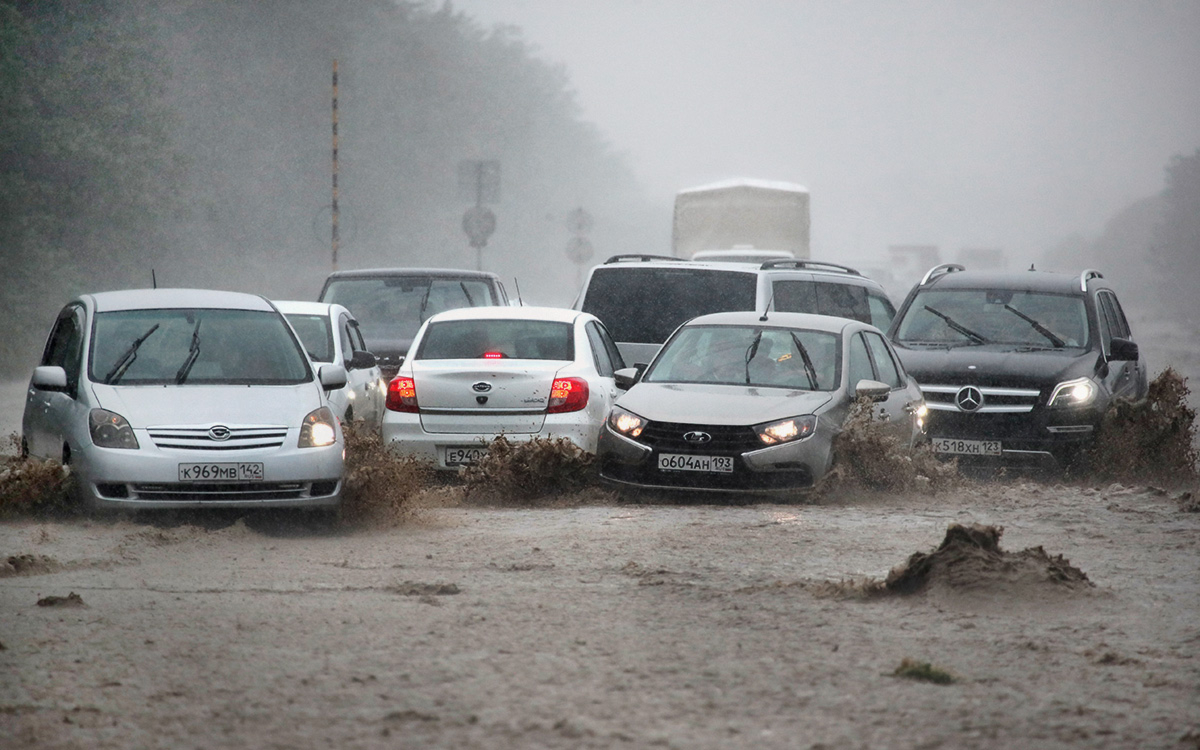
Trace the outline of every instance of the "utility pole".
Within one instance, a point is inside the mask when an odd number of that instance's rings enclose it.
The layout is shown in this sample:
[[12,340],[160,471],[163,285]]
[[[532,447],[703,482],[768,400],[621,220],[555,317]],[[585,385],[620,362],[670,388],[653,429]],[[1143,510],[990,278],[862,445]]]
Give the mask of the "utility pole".
[[332,191],[331,220],[332,270],[337,272],[338,266],[339,236],[338,176],[338,61],[334,58],[332,73]]

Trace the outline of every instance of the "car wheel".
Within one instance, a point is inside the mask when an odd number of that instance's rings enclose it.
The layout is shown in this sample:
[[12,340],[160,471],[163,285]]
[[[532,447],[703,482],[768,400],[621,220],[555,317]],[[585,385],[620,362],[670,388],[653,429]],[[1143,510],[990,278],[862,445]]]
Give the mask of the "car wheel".
[[345,423],[352,423],[354,419],[353,407],[348,407],[345,413],[343,421]]

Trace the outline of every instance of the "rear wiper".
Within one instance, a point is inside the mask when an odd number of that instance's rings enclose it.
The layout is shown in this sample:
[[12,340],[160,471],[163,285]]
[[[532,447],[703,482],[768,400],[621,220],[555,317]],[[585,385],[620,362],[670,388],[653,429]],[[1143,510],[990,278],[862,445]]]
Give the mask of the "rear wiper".
[[953,330],[965,336],[978,344],[985,344],[989,342],[984,336],[962,325],[947,315],[925,304],[924,309],[940,318]]
[[810,385],[810,390],[815,390],[818,388],[816,375],[814,366],[806,349],[794,332],[790,332],[791,337],[801,356]]
[[197,320],[192,336],[187,359],[176,374],[176,384],[182,384],[186,379],[198,357],[200,352],[200,343],[198,333],[202,320]]
[[749,385],[751,381],[749,367],[751,361],[756,355],[759,348],[763,332],[759,330],[755,332],[754,337],[746,352],[745,359],[745,383]]
[[115,384],[124,374],[132,364],[136,357],[137,351],[144,341],[161,326],[156,323],[141,336],[133,341],[130,346],[109,372],[105,376],[103,380],[104,384]]
[[1008,304],[1004,304],[1003,307],[1024,320],[1031,325],[1032,328],[1051,342],[1055,348],[1061,348],[1065,346],[1066,342],[1038,321],[1018,310]]

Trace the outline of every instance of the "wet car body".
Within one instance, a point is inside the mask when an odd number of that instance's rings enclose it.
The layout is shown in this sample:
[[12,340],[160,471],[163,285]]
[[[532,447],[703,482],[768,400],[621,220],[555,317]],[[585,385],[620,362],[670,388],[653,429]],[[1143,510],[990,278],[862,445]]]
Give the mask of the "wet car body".
[[[849,319],[806,314],[733,312],[700,316],[679,327],[639,378],[634,369],[618,372],[619,380],[638,379],[616,403],[600,434],[598,453],[601,478],[614,485],[651,489],[763,493],[810,490],[832,467],[834,440],[858,397],[871,397],[876,416],[899,438],[910,444],[921,438],[922,399],[915,381],[906,374],[877,327]],[[724,329],[737,332],[732,345],[710,345],[708,350],[700,337],[713,330],[712,341],[725,334]],[[690,361],[711,369],[693,374],[682,364]],[[809,379],[808,368],[798,365],[810,359],[815,378]],[[763,372],[753,370],[761,358],[768,366]],[[759,355],[769,341],[773,348],[764,358]],[[792,368],[781,375],[777,364]]]

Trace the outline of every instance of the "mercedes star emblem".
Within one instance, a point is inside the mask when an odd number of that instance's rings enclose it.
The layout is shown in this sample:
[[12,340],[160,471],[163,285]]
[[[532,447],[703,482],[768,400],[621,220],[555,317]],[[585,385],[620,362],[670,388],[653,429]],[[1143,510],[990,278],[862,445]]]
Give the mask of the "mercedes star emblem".
[[963,386],[957,393],[955,397],[955,402],[959,409],[964,412],[976,412],[983,404],[984,398],[980,389],[974,386]]

